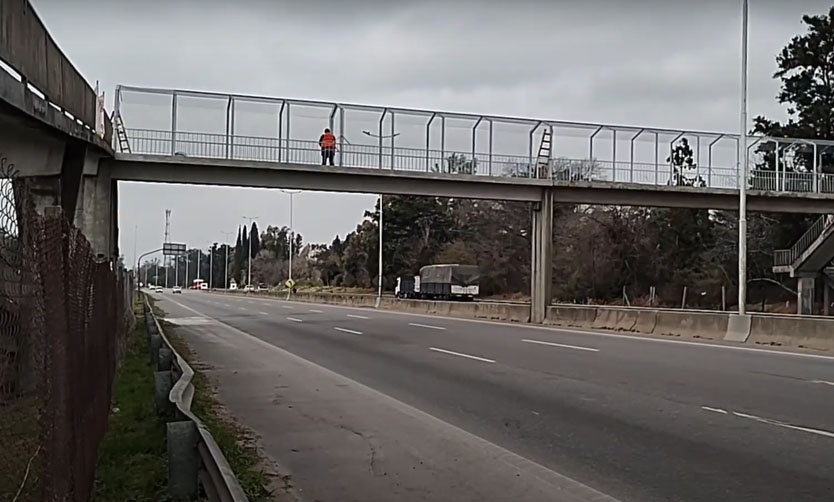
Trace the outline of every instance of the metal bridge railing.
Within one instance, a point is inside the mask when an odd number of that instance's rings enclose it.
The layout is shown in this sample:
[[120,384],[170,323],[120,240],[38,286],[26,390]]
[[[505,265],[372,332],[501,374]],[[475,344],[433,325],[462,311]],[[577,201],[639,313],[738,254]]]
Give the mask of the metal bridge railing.
[[[134,154],[177,155],[205,158],[243,160],[321,165],[321,155],[317,141],[180,131],[141,129],[126,129]],[[382,169],[425,173],[439,172],[501,177],[535,177],[534,166],[536,159],[530,156],[406,147],[385,145],[357,144],[339,141],[334,162],[339,167]],[[659,186],[670,185],[677,176],[684,184],[696,188],[738,189],[738,177],[736,168],[714,167],[703,167],[677,174],[669,164],[581,159],[553,158],[551,164],[554,178],[566,181],[575,181],[630,183]],[[802,193],[834,193],[834,175],[808,172],[779,172],[755,169],[750,171],[748,187],[754,190]]]

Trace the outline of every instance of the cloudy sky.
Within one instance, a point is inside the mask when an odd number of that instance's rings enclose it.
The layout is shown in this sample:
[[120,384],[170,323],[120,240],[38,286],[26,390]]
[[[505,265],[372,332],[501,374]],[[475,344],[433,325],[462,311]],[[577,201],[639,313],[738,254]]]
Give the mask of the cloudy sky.
[[[699,130],[736,131],[738,127],[740,20],[740,0],[552,0],[480,1],[341,0],[135,1],[109,0],[32,0],[59,45],[91,83],[98,80],[111,101],[116,84],[186,89],[489,114]],[[127,258],[159,246],[164,232],[164,209],[172,209],[172,240],[198,247],[225,240],[223,232],[235,232],[244,215],[258,217],[259,226],[288,224],[289,196],[278,191],[190,186],[122,184],[120,188],[121,249]],[[770,78],[775,69],[774,56],[801,29],[801,14],[827,12],[830,0],[750,0],[750,114],[785,115],[774,99],[779,84]],[[311,242],[329,242],[334,236],[352,230],[375,200],[373,195],[304,193],[295,196],[294,225]]]

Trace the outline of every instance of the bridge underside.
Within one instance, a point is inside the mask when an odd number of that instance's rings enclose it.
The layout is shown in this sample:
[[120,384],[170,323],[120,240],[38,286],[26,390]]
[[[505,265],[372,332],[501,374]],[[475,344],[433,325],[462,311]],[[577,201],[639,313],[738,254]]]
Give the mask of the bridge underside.
[[[345,168],[259,161],[196,158],[164,155],[116,154],[116,158],[103,160],[102,165],[107,166],[114,180],[125,181],[225,186],[296,189],[316,191],[428,196],[537,202],[541,201],[545,191],[552,191],[555,203],[565,203],[733,210],[738,208],[737,190],[645,185],[633,183],[572,182],[538,179],[427,173],[359,168]],[[820,193],[786,193],[750,191],[748,195],[748,207],[751,211],[825,214],[834,212],[834,194]]]

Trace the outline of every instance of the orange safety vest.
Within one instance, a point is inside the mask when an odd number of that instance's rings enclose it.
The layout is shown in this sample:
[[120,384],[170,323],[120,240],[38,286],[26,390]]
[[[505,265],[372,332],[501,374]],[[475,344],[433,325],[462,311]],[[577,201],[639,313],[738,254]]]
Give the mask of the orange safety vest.
[[322,149],[332,149],[336,147],[336,137],[331,133],[324,133],[320,141],[320,145]]

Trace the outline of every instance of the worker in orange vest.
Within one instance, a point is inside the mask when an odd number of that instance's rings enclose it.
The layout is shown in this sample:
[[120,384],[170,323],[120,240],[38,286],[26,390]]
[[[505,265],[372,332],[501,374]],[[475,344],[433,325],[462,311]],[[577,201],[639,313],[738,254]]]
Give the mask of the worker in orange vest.
[[336,148],[336,138],[329,128],[325,128],[324,133],[320,136],[319,141],[322,157],[322,165],[326,165],[328,161],[331,166],[334,166],[334,160]]

